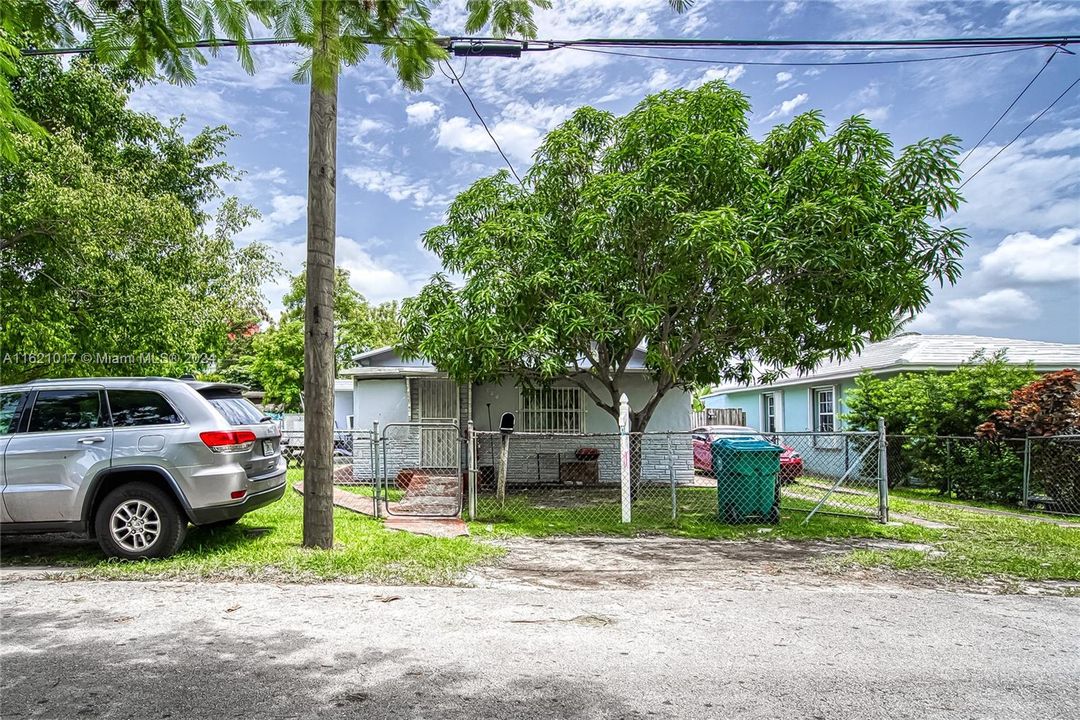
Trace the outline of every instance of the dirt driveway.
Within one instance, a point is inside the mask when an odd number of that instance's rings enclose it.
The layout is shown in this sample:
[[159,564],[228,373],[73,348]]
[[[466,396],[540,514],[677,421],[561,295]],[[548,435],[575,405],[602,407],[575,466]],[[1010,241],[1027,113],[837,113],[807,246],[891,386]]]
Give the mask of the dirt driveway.
[[701,542],[660,539],[514,541],[503,564],[472,573],[465,587],[387,587],[346,584],[123,582],[33,579],[41,571],[3,569],[0,635],[0,716],[6,718],[714,718],[1070,718],[1080,716],[1080,598],[990,594],[914,586],[900,578],[822,574],[806,545]]

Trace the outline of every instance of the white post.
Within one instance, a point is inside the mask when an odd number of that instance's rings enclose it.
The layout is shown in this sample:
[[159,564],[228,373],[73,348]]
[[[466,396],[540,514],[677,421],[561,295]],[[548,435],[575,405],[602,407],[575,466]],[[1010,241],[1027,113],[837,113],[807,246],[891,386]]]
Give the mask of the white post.
[[630,444],[630,421],[629,417],[630,409],[628,399],[625,393],[620,396],[619,426],[620,436],[620,473],[621,489],[622,523],[631,523],[631,489]]
[[467,451],[468,473],[467,491],[468,495],[468,515],[470,520],[475,520],[476,510],[477,472],[476,439],[473,421],[469,419],[467,427]]

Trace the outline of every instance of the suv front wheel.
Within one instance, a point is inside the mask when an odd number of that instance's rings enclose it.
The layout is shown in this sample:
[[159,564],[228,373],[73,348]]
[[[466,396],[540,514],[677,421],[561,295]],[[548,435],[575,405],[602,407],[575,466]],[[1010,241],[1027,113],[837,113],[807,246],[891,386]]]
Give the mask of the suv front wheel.
[[131,560],[147,558],[164,558],[173,554],[180,548],[186,533],[187,521],[171,496],[156,486],[142,482],[133,482],[121,486],[109,492],[99,506],[95,518],[95,531],[100,546],[108,556]]

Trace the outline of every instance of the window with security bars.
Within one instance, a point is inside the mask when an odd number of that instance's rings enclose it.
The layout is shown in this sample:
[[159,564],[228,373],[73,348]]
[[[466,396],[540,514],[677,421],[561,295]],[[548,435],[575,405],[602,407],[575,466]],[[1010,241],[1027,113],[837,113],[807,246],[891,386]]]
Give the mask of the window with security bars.
[[557,387],[542,387],[540,388],[522,388],[520,396],[519,417],[519,429],[528,432],[547,432],[570,433],[585,432],[585,416],[581,390],[577,388]]

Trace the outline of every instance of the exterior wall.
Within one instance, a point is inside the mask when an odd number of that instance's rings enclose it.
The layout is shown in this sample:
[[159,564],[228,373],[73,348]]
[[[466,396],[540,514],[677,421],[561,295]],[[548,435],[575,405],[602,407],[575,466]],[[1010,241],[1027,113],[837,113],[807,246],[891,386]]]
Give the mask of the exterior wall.
[[[779,433],[807,433],[813,429],[811,410],[811,392],[813,388],[830,386],[835,388],[836,429],[840,431],[848,429],[842,418],[843,413],[848,412],[847,395],[856,385],[853,379],[809,382],[773,389],[761,387],[727,393],[723,397],[727,407],[738,407],[747,411],[747,425],[756,429],[762,429],[762,394],[772,392],[777,395],[782,418]],[[853,444],[841,438],[814,438],[807,436],[791,435],[780,439],[781,443],[795,448],[803,458],[805,472],[826,477],[836,477],[842,474],[850,464],[855,464],[861,446],[857,443]],[[709,406],[716,406],[715,402],[709,402]],[[709,397],[708,401],[718,400]]]
[[[600,436],[529,436],[517,433],[511,440],[508,479],[511,483],[558,482],[559,462],[573,459],[576,449],[593,446],[602,452],[598,462],[601,482],[619,483],[619,450],[617,421],[586,398],[585,433],[604,433]],[[387,477],[392,478],[403,468],[417,467],[420,463],[420,437],[418,428],[398,426],[383,432],[387,422],[419,422],[418,384],[399,379],[356,380],[353,402],[356,430],[367,431],[377,419],[386,442],[379,468],[385,467]],[[648,427],[648,432],[678,431],[677,436],[646,435],[643,441],[642,478],[651,482],[669,482],[673,471],[677,482],[690,482],[693,477],[691,439],[687,431],[690,403],[689,393],[672,390],[659,404]],[[519,411],[519,389],[511,379],[498,383],[459,387],[460,430],[464,434],[471,414],[478,430],[497,429],[502,413]],[[370,442],[364,434],[363,441],[354,443],[354,479],[369,480],[371,464]],[[632,406],[641,406],[651,395],[651,381],[644,377],[633,377],[626,390]],[[498,456],[498,439],[494,436],[482,436],[478,445],[478,465],[493,465]]]
[[[600,449],[599,468],[600,482],[620,482],[618,427],[617,420],[586,397],[584,431],[589,437],[566,435],[532,436],[518,433],[511,437],[508,464],[508,483],[558,482],[559,463],[574,459],[574,451],[586,447]],[[647,433],[674,431],[680,434],[670,436],[646,435],[643,441],[641,459],[643,479],[650,482],[669,482],[673,470],[677,482],[691,482],[693,477],[692,441],[688,432],[690,394],[676,390],[668,393],[659,403],[647,428]],[[503,412],[519,412],[520,390],[511,378],[500,383],[478,385],[473,388],[474,423],[478,431],[497,430]],[[644,376],[633,376],[626,385],[625,390],[632,407],[641,407],[652,395],[652,381]],[[498,437],[482,435],[477,447],[478,466],[496,465],[498,457]],[[555,382],[555,387],[572,387],[571,382]]]
[[[354,422],[353,445],[353,479],[359,482],[371,482],[374,476],[372,464],[371,430],[375,421],[379,422],[381,434],[387,424],[409,421],[405,379],[367,379],[354,381],[354,390],[352,394]],[[388,457],[388,469],[401,467],[402,457]],[[408,446],[399,447],[401,443],[394,443],[395,451],[403,451]]]
[[347,390],[334,390],[334,420],[336,429],[348,429],[348,416],[354,412],[353,393],[351,389]]

